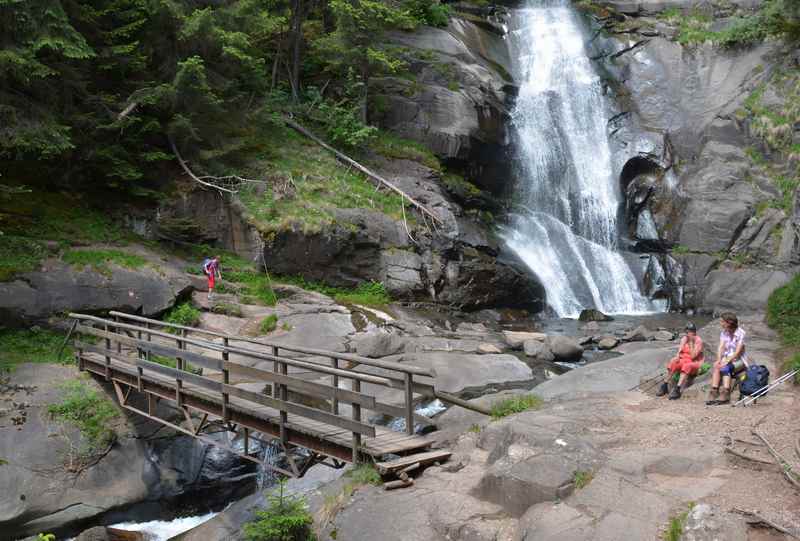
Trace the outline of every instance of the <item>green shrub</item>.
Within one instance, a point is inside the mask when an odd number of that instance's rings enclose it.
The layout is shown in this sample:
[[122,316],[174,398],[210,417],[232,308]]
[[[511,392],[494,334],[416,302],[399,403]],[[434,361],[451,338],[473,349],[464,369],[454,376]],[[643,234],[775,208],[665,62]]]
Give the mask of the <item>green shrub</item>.
[[[795,353],[791,358],[787,359],[784,363],[783,369],[784,373],[789,373],[800,369],[800,353]],[[793,380],[795,384],[800,384],[800,372],[794,376]]]
[[68,250],[63,254],[62,260],[67,263],[79,267],[91,266],[95,270],[104,274],[110,274],[110,269],[108,265],[112,263],[122,267],[136,269],[145,265],[146,261],[143,257],[118,250]]
[[184,302],[183,304],[177,305],[170,310],[163,319],[165,322],[178,325],[190,327],[196,327],[200,322],[201,311],[188,302]]
[[345,103],[339,104],[323,101],[318,105],[314,118],[325,126],[328,141],[335,146],[352,149],[365,145],[374,138],[377,132],[377,128],[361,123],[359,107]]
[[46,256],[47,252],[44,246],[40,241],[25,237],[10,235],[0,235],[0,282],[7,281],[17,274],[34,271],[39,267],[40,263]]
[[0,330],[0,371],[10,370],[18,364],[27,362],[68,364],[72,362],[73,350],[68,344],[59,357],[58,352],[65,338],[64,334],[52,331],[35,328],[24,330]]
[[542,401],[539,397],[532,394],[522,395],[510,398],[493,404],[490,411],[491,415],[495,420],[509,415],[522,412],[527,410],[540,408]]
[[256,520],[244,525],[243,529],[246,541],[316,541],[316,537],[312,531],[313,519],[308,509],[306,501],[302,496],[286,495],[286,480],[281,480],[277,489],[267,497],[269,506],[263,510],[256,511]]
[[278,298],[272,287],[269,279],[266,274],[257,272],[252,270],[239,270],[237,271],[229,272],[226,276],[229,281],[242,284],[244,287],[241,292],[240,301],[246,304],[258,304],[266,306],[274,306],[277,302]]
[[119,413],[114,404],[95,389],[85,382],[80,380],[69,380],[59,385],[64,395],[61,402],[48,406],[48,412],[54,418],[74,425],[81,431],[85,445],[79,450],[80,454],[91,454],[104,448],[113,442],[117,435],[109,423],[118,417]]
[[767,323],[780,334],[785,344],[792,347],[800,347],[800,274],[796,274],[789,283],[773,291],[768,300],[767,309]]
[[282,276],[276,279],[283,283],[295,285],[309,291],[315,291],[329,296],[338,302],[344,304],[357,304],[369,306],[380,307],[387,305],[391,302],[391,298],[382,283],[373,281],[365,282],[353,289],[348,289],[330,286],[325,285],[317,282],[308,281],[300,276]]
[[404,6],[415,20],[422,24],[437,27],[444,27],[448,25],[450,14],[450,9],[447,5],[429,0],[406,0]]
[[259,328],[261,334],[266,334],[274,331],[277,327],[278,318],[276,314],[272,314],[262,319],[260,323]]

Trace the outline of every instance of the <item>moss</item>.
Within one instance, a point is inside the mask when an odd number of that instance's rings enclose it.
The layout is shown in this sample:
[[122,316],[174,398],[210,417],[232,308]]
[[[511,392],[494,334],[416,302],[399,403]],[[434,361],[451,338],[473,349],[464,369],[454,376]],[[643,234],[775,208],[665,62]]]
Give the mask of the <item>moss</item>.
[[388,132],[380,132],[372,143],[371,147],[373,151],[388,158],[413,160],[418,162],[433,170],[441,171],[442,167],[439,161],[434,154],[423,145],[417,142],[401,138]]
[[70,380],[63,383],[60,387],[63,397],[61,401],[48,407],[49,414],[54,418],[74,425],[80,430],[84,444],[78,451],[79,455],[90,455],[101,450],[112,443],[117,436],[111,425],[111,421],[119,417],[119,413],[113,403],[105,397],[88,383],[82,380]]
[[267,334],[273,331],[277,328],[278,318],[276,314],[272,314],[262,319],[259,325],[259,330],[261,334]]
[[580,490],[587,486],[593,479],[593,472],[589,471],[585,471],[579,470],[574,473],[573,479],[573,483],[576,489]]
[[118,250],[109,249],[101,250],[90,250],[83,249],[79,250],[67,250],[62,257],[62,261],[79,268],[83,268],[90,265],[94,270],[103,274],[110,275],[111,271],[109,265],[114,264],[126,268],[135,269],[143,267],[147,262],[143,257]]
[[0,372],[11,370],[19,364],[30,362],[35,363],[49,363],[68,364],[72,363],[73,349],[67,344],[59,356],[58,352],[65,340],[65,335],[61,333],[37,328],[23,330],[0,330]]
[[243,316],[241,308],[238,305],[226,302],[217,302],[212,305],[211,309],[212,313],[221,314],[233,317],[241,317]]
[[382,307],[390,303],[392,299],[381,282],[367,281],[354,288],[350,289],[330,286],[316,282],[306,280],[300,276],[281,276],[276,278],[276,281],[297,286],[310,291],[315,291],[329,296],[341,304],[354,304],[377,307]]

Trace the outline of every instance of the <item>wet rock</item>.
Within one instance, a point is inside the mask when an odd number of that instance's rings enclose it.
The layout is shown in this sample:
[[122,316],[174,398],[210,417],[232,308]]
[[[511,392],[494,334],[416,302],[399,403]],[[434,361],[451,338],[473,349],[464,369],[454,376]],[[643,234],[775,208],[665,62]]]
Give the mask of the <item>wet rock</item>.
[[596,321],[591,321],[581,327],[582,330],[590,332],[595,332],[599,331],[601,327],[600,326]]
[[583,355],[583,348],[573,339],[568,337],[557,335],[549,335],[545,341],[545,345],[553,355],[556,360],[566,362],[576,362],[580,360]]
[[351,343],[355,348],[357,354],[365,357],[378,358],[399,353],[403,350],[406,344],[406,340],[396,334],[378,330],[366,333],[357,335],[352,338]]
[[503,335],[506,342],[512,349],[521,349],[525,341],[532,340],[539,341],[543,341],[546,339],[547,335],[543,333],[511,331],[503,331]]
[[523,344],[523,349],[526,355],[538,361],[543,361],[550,362],[556,359],[553,353],[545,343],[537,340],[526,340]]
[[651,340],[652,332],[642,325],[641,325],[628,332],[623,336],[623,340],[628,342],[645,341]]
[[496,345],[488,343],[480,343],[477,348],[477,352],[481,354],[498,354],[503,352]]
[[614,319],[610,316],[605,314],[598,310],[594,309],[585,309],[581,311],[578,320],[584,322],[611,321]]
[[600,339],[598,343],[598,348],[602,350],[609,350],[615,348],[619,344],[619,340],[615,337],[611,336],[607,336]]

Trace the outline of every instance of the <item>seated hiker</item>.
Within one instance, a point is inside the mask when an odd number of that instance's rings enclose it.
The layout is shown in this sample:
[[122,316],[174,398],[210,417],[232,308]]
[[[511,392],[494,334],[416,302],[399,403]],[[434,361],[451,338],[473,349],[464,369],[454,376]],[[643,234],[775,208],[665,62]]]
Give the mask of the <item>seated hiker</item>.
[[[709,395],[706,405],[715,405],[729,403],[732,383],[732,377],[749,366],[745,349],[745,331],[739,326],[737,317],[734,313],[726,312],[721,315],[720,323],[722,330],[720,337],[720,342],[717,352],[717,358],[712,368],[712,381]],[[720,380],[722,380],[722,390],[720,391]]]
[[211,300],[213,296],[213,292],[215,285],[217,279],[221,279],[221,275],[219,266],[220,260],[219,255],[212,258],[206,258],[203,263],[203,271],[206,275],[208,279],[208,300]]
[[[664,396],[669,392],[669,399],[678,399],[686,388],[690,377],[696,375],[702,366],[704,358],[702,339],[697,334],[695,325],[690,322],[686,325],[686,335],[680,340],[678,355],[669,361],[666,378],[656,393],[656,396]],[[673,381],[676,374],[680,374],[677,384]],[[671,392],[668,388],[672,385]]]

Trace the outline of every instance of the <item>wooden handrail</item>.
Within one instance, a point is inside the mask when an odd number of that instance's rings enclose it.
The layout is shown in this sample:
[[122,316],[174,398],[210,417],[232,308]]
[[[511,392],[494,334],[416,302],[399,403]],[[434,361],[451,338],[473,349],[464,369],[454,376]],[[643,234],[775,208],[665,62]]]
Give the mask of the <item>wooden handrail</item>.
[[112,311],[108,314],[136,321],[159,325],[222,338],[265,346],[276,346],[287,351],[334,358],[389,370],[434,378],[436,374],[435,370],[396,362],[373,359],[347,353],[343,353],[265,341],[260,341],[245,337],[220,333],[212,331],[170,323],[116,311]]

